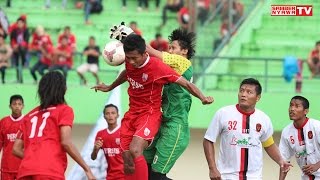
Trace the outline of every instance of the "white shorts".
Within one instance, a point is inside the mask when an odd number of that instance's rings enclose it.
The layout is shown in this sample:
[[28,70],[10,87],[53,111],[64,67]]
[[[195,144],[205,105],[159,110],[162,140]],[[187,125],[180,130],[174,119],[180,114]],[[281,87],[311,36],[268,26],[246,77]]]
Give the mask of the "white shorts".
[[88,71],[93,72],[91,73],[96,73],[98,72],[98,68],[97,64],[93,64],[85,63],[81,65],[77,68],[77,72],[78,72],[82,74]]

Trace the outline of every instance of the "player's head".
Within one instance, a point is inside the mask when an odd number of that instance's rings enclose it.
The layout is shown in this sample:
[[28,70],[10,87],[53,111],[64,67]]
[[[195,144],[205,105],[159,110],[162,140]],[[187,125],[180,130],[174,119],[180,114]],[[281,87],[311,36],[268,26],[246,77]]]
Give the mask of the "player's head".
[[139,66],[143,65],[147,58],[146,47],[145,40],[139,35],[134,34],[130,34],[122,41],[125,54],[126,58],[126,61],[135,67],[139,67]]
[[94,36],[90,36],[89,39],[89,46],[95,46],[95,37]]
[[295,121],[296,120],[300,120],[304,119],[309,111],[309,102],[305,97],[301,96],[296,96],[292,97],[290,102],[289,109],[289,115],[290,119]]
[[61,39],[61,45],[63,46],[67,46],[68,44],[68,37],[65,35],[63,35]]
[[187,30],[183,29],[176,29],[170,34],[168,38],[170,43],[169,52],[173,54],[177,54],[186,57],[187,59],[191,59],[194,56],[195,52],[195,34],[192,32],[188,32]]
[[22,114],[22,110],[24,107],[24,101],[22,96],[15,94],[17,95],[12,95],[10,98],[10,102],[9,106],[12,111],[12,115],[16,116],[20,116]]
[[109,126],[110,125],[115,125],[117,124],[117,120],[119,116],[118,109],[118,107],[113,104],[109,104],[104,107],[104,117],[106,120]]
[[56,71],[52,71],[47,73],[46,73],[41,79],[38,86],[38,93],[40,100],[40,109],[45,109],[49,107],[50,106],[66,103],[64,96],[66,91],[66,80],[65,78],[60,72]]
[[65,36],[66,35],[70,35],[71,33],[71,27],[69,26],[65,26],[64,31]]
[[25,20],[21,19],[23,18],[18,18],[17,22],[17,26],[20,30],[21,29],[25,27]]
[[256,104],[260,99],[262,90],[262,88],[258,80],[257,80],[253,78],[247,78],[242,81],[239,88],[238,97],[238,103],[240,107],[240,108],[247,109],[251,109],[253,110]]

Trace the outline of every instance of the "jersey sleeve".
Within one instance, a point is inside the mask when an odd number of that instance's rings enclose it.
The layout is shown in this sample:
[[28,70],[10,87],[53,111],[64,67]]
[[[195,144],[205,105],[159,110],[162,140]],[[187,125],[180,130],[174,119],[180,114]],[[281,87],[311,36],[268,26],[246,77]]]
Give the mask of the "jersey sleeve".
[[177,81],[177,80],[182,77],[178,74],[172,69],[167,65],[160,61],[157,63],[157,67],[155,67],[157,70],[155,81],[160,81],[162,83],[173,83]]
[[212,120],[205,134],[204,138],[212,142],[216,142],[216,140],[221,132],[222,131],[221,118],[222,110],[218,110],[220,111],[217,111]]
[[279,146],[279,149],[280,153],[284,160],[289,161],[290,161],[291,158],[294,154],[291,148],[290,147],[289,143],[284,134],[285,131],[283,131],[281,135]]
[[72,127],[74,119],[74,113],[72,108],[68,106],[64,107],[66,108],[63,108],[61,113],[59,117],[59,120],[58,125],[61,126],[70,126]]
[[162,54],[163,62],[169,66],[176,72],[180,75],[181,75],[191,66],[191,62],[187,59],[182,56],[174,54],[171,54],[166,52],[162,52]]
[[266,115],[265,116],[265,130],[264,128],[262,136],[261,135],[260,140],[262,143],[268,140],[273,134],[273,126],[272,126],[270,118]]

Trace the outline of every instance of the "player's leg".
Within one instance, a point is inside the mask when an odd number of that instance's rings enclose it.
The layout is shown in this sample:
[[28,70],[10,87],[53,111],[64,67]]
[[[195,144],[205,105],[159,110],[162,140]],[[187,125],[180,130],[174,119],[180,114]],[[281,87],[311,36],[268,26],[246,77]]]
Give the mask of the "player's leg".
[[90,64],[89,69],[91,73],[92,71],[92,73],[96,80],[96,84],[99,84],[100,82],[98,75],[98,68],[97,64]]
[[87,82],[84,76],[82,75],[89,69],[89,65],[86,63],[85,63],[81,65],[77,68],[77,73],[84,85],[88,84],[87,83]]
[[156,150],[155,146],[159,137],[159,131],[156,136],[150,145],[144,150],[143,154],[146,160],[148,167],[148,173],[149,179],[151,178],[150,175],[151,175],[152,167],[151,167],[156,151]]
[[185,150],[189,143],[190,135],[188,126],[183,125],[175,123],[169,123],[165,123],[161,126],[160,135],[159,139],[156,145],[157,150],[152,164],[152,179],[165,179],[167,174],[171,169],[177,160],[182,154]]

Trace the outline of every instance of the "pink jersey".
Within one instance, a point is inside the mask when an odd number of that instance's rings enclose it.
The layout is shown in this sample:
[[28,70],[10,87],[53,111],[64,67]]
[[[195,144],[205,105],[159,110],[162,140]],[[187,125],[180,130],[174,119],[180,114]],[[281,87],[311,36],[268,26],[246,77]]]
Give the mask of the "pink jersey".
[[110,129],[105,129],[98,132],[96,136],[96,141],[99,137],[103,140],[103,144],[101,148],[105,154],[106,160],[108,164],[107,173],[107,180],[124,180],[124,172],[123,161],[121,153],[120,142],[120,126],[118,126],[118,127],[111,131],[108,130]]
[[27,176],[32,175],[44,175],[51,176],[64,179],[64,175],[67,165],[67,159],[65,151],[61,145],[60,130],[60,126],[73,126],[74,114],[72,108],[65,104],[61,104],[59,105],[50,107],[45,110],[39,110],[38,106],[26,115],[21,127],[21,131],[17,134],[17,138],[23,139],[24,143],[24,158],[22,159],[20,167],[18,173],[18,178]]
[[3,153],[1,163],[1,172],[17,173],[21,160],[13,155],[12,152],[13,145],[16,138],[16,135],[18,131],[23,120],[23,116],[21,116],[17,119],[13,118],[10,114],[10,116],[4,117],[0,122],[0,141],[1,145],[0,146],[0,151],[3,150]]
[[126,62],[127,81],[128,81],[130,85],[128,89],[129,99],[129,103],[130,111],[138,112],[146,110],[151,108],[155,110],[160,110],[161,104],[161,96],[163,85],[167,83],[172,83],[177,81],[181,76],[179,75],[167,65],[160,60],[154,57],[148,57],[147,61],[143,65],[138,68],[133,67],[132,65]]

